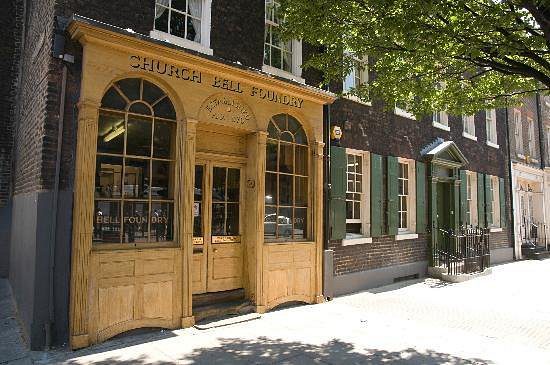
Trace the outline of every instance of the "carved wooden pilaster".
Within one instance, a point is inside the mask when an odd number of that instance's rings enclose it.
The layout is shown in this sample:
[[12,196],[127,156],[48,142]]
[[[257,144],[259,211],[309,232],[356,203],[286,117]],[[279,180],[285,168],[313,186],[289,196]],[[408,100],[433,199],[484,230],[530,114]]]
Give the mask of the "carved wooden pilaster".
[[313,216],[314,220],[313,233],[316,247],[315,252],[316,261],[315,270],[315,297],[316,304],[324,301],[322,290],[322,278],[323,256],[323,160],[324,142],[320,141],[315,141],[312,145],[313,155],[314,159],[313,164]]
[[72,349],[89,346],[89,326],[88,322],[89,308],[89,277],[90,273],[89,266],[92,242],[93,228],[94,199],[97,131],[97,124],[99,103],[84,101],[79,104],[78,126],[76,156],[73,217],[72,245],[70,314],[70,342]]
[[193,211],[194,195],[195,163],[196,137],[196,132],[197,120],[190,120],[178,122],[180,130],[177,137],[178,151],[178,175],[182,184],[179,184],[178,204],[179,212],[178,218],[183,269],[182,292],[182,302],[183,306],[182,321],[182,327],[189,327],[194,325],[194,318],[192,312],[192,276],[193,254],[193,215],[189,213]]
[[256,288],[255,292],[256,298],[256,311],[263,314],[266,310],[266,294],[264,291],[264,255],[263,251],[264,239],[265,195],[266,152],[267,132],[259,131],[256,134],[256,160],[257,168],[255,177],[257,190],[256,211],[257,211],[256,220],[257,233],[255,238],[256,244]]

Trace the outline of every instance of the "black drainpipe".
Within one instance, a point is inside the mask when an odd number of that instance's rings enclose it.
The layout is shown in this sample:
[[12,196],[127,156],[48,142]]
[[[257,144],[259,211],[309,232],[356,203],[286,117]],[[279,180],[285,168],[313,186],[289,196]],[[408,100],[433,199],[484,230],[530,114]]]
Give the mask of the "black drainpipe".
[[331,117],[331,105],[329,104],[323,106],[324,112],[324,126],[326,126],[326,130],[324,130],[325,155],[324,158],[324,178],[325,180],[323,185],[324,205],[324,236],[323,245],[325,250],[330,248],[329,247],[331,229],[330,220],[330,192],[331,186],[330,181],[330,149],[330,139]]
[[545,167],[546,154],[544,142],[543,127],[542,123],[541,108],[541,100],[540,95],[537,91],[536,96],[536,103],[537,119],[537,123],[539,134],[538,132],[539,138],[540,163],[540,167],[543,171]]
[[510,195],[510,205],[511,209],[510,214],[510,221],[511,235],[513,246],[513,260],[516,261],[515,240],[515,227],[514,206],[513,191],[512,168],[511,151],[509,133],[509,122],[508,101],[506,101],[505,114],[505,138],[507,146],[508,162],[507,166],[508,172],[508,183]]

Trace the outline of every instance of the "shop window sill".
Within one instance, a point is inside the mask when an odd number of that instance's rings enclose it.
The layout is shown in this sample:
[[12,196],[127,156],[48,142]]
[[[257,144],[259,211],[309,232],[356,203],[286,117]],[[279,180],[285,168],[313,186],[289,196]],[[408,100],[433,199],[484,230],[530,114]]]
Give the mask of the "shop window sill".
[[466,138],[470,139],[474,141],[477,141],[477,137],[466,132],[463,132],[462,136]]
[[500,227],[492,227],[491,229],[490,227],[490,232],[493,233],[501,232],[504,230]]
[[433,127],[444,130],[450,132],[450,126],[445,125],[438,123],[434,122],[432,123]]
[[486,144],[491,147],[498,149],[499,149],[499,145],[490,141],[487,141]]
[[372,237],[358,237],[356,238],[351,238],[343,239],[342,242],[342,246],[348,246],[365,244],[372,243]]
[[316,244],[314,243],[316,242],[307,240],[299,241],[301,240],[283,241],[284,240],[277,241],[273,240],[271,241],[264,241],[264,244],[267,245],[284,245],[303,244]]
[[418,234],[414,233],[402,233],[395,236],[395,240],[398,241],[405,240],[416,239],[418,238]]

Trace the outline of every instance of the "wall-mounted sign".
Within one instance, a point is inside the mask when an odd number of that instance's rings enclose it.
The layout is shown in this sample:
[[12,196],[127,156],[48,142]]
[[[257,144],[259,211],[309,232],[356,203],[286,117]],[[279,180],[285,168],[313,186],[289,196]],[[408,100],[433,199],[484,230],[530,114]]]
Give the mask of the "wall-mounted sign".
[[212,236],[212,243],[237,243],[241,241],[241,237],[239,236]]
[[200,215],[200,203],[198,202],[194,202],[193,207],[193,216],[195,217],[199,217]]
[[250,108],[240,100],[230,95],[220,93],[212,96],[203,103],[199,112],[199,119],[202,121],[220,124],[224,124],[229,126],[253,130],[256,128],[256,121]]

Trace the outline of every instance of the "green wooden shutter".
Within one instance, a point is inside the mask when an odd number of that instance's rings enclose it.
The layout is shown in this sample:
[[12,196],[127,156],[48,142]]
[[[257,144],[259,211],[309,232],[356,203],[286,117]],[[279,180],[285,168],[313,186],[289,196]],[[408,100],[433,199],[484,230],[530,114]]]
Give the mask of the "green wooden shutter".
[[398,231],[398,186],[399,168],[398,161],[397,157],[391,156],[387,156],[387,214],[388,230],[388,234],[392,235],[396,235]]
[[493,223],[492,206],[493,198],[491,188],[492,181],[491,180],[491,176],[489,175],[485,175],[485,203],[486,221],[487,227],[490,227]]
[[416,233],[426,233],[426,170],[426,165],[421,162],[416,162]]
[[481,227],[486,227],[485,206],[485,196],[484,179],[484,175],[481,173],[477,173],[477,196],[478,218],[478,225]]
[[500,213],[500,226],[502,227],[506,227],[506,216],[505,195],[505,191],[504,180],[503,178],[499,178],[499,193]]
[[382,235],[382,216],[383,212],[382,197],[382,187],[383,183],[382,166],[382,156],[371,153],[371,174],[370,178],[371,192],[371,235],[374,237],[378,237]]
[[470,223],[467,218],[468,201],[467,198],[467,174],[465,170],[460,170],[460,178],[461,182],[460,185],[460,225],[466,225]]
[[344,148],[331,146],[331,166],[331,189],[330,193],[331,233],[331,239],[341,239],[345,238],[346,232],[346,196],[347,178],[346,174],[347,170],[347,157]]

